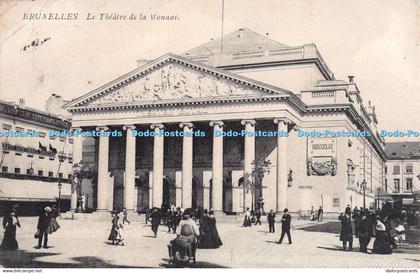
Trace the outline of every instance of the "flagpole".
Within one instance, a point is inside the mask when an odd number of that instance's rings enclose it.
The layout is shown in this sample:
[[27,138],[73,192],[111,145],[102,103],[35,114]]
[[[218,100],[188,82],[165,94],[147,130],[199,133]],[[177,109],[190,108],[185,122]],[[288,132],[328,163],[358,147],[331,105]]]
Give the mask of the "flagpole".
[[224,35],[223,31],[224,17],[224,0],[222,0],[222,18],[221,33],[221,48],[220,52],[221,56],[223,52],[223,33]]

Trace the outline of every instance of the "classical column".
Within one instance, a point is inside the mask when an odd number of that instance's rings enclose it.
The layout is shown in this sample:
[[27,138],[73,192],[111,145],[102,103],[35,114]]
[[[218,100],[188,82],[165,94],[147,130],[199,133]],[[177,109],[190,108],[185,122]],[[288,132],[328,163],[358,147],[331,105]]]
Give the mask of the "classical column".
[[[277,169],[276,171],[277,175],[277,179],[276,188],[277,186],[276,211],[280,212],[287,208],[288,201],[287,203],[288,177],[287,152],[288,137],[283,136],[279,133],[277,137]],[[277,132],[288,132],[288,127],[289,121],[284,119],[274,119],[274,123],[278,124]]]
[[132,134],[132,130],[135,130],[137,128],[133,125],[127,125],[122,127],[126,132],[126,146],[125,169],[124,193],[124,204],[125,208],[129,211],[134,211],[134,198],[135,180],[135,176],[136,168],[135,170],[136,148],[136,138]]
[[[74,134],[75,131],[81,132],[81,128],[74,128],[72,129],[73,135],[73,164],[80,163],[82,160],[82,147],[83,149],[82,137],[78,134]],[[77,207],[77,194],[76,185],[73,183],[71,195],[71,211],[75,211]]]
[[183,208],[192,208],[192,192],[193,164],[193,135],[192,137],[193,129],[193,124],[189,122],[187,123],[181,123],[179,128],[183,128],[183,134],[184,132],[183,140],[182,163],[182,201],[181,203]]
[[251,209],[253,201],[252,200],[252,187],[251,183],[254,183],[252,176],[253,161],[255,160],[255,128],[256,120],[242,120],[240,125],[244,125],[246,133],[244,139],[244,198],[244,209],[249,208]]
[[152,124],[150,128],[154,130],[154,135],[153,158],[153,182],[152,201],[153,207],[157,207],[160,208],[162,204],[163,198],[163,176],[164,154],[164,141],[163,132],[164,124]]
[[[99,148],[98,171],[98,182],[97,191],[98,191],[97,198],[97,211],[107,211],[107,202],[108,197],[107,193],[108,189],[108,177],[109,179],[108,170],[109,146],[109,136],[99,136]],[[96,130],[100,132],[105,133],[108,129],[108,127],[97,127]]]
[[212,164],[212,210],[215,212],[219,212],[219,213],[223,212],[223,151],[223,137],[221,134],[223,131],[223,127],[224,123],[221,121],[213,121],[209,123],[213,128],[213,141]]

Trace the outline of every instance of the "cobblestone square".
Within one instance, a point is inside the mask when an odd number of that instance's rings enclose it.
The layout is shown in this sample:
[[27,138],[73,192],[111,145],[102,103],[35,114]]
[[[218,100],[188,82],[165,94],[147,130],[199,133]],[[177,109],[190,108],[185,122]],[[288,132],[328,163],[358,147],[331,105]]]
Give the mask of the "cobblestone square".
[[[364,254],[358,252],[358,240],[354,240],[355,250],[351,252],[341,251],[341,243],[338,239],[338,234],[306,231],[300,228],[314,224],[307,221],[293,221],[294,229],[292,233],[293,245],[288,245],[287,240],[281,245],[277,244],[280,234],[280,226],[276,224],[276,234],[268,233],[268,227],[266,223],[261,226],[253,226],[249,228],[241,227],[240,223],[218,223],[219,233],[224,245],[218,249],[197,249],[197,263],[191,267],[245,268],[254,267],[263,267],[267,268],[280,267],[284,268],[297,267],[318,267],[361,268],[366,267],[395,268],[399,267],[418,268],[420,264],[420,256],[417,250],[403,249],[398,249],[391,255]],[[17,239],[19,243],[19,251],[2,251],[0,257],[0,266],[5,267],[41,267],[45,268],[58,267],[82,268],[89,267],[169,267],[168,258],[167,243],[176,236],[167,232],[167,226],[160,225],[158,238],[154,238],[149,225],[145,225],[143,221],[134,221],[125,227],[125,246],[113,246],[107,240],[111,225],[110,221],[78,220],[59,220],[61,229],[49,237],[49,249],[35,249],[37,242],[33,237],[36,229],[37,218],[21,218],[22,230],[17,230]],[[374,245],[372,239],[369,249]]]

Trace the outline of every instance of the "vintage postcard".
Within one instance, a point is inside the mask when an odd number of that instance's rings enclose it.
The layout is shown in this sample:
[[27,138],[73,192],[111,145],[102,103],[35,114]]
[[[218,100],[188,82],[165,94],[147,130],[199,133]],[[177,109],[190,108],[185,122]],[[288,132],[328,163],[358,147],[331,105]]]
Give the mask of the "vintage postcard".
[[79,269],[198,268],[212,268],[328,270],[353,271],[363,267],[380,272],[417,272],[420,265],[420,2],[416,0],[321,0],[138,0],[0,0],[0,215],[3,219],[0,234],[0,266],[4,272],[50,272]]

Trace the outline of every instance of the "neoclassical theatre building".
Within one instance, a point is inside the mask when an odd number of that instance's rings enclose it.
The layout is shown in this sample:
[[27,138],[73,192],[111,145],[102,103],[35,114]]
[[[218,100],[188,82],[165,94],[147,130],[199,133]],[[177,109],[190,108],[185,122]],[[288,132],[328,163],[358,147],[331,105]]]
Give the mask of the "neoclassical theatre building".
[[[94,179],[84,181],[84,194],[89,196],[87,206],[100,211],[124,208],[137,211],[172,203],[183,208],[200,207],[227,214],[243,212],[247,207],[254,208],[263,202],[265,210],[281,211],[287,207],[292,212],[304,212],[322,205],[326,213],[338,213],[348,206],[363,206],[363,190],[367,206],[375,206],[375,191],[383,186],[385,164],[384,143],[377,133],[375,107],[364,102],[352,76],[346,81],[336,79],[313,43],[300,46],[287,46],[248,29],[243,28],[223,36],[223,47],[219,38],[178,55],[167,53],[152,61],[139,61],[138,68],[66,104],[65,108],[72,113],[72,126],[75,130],[105,132],[121,131],[123,136],[102,136],[94,138],[94,149],[87,155],[95,158],[91,161],[97,175]],[[74,137],[74,163],[84,159],[84,137]],[[266,161],[265,174],[257,179],[255,163]]]

